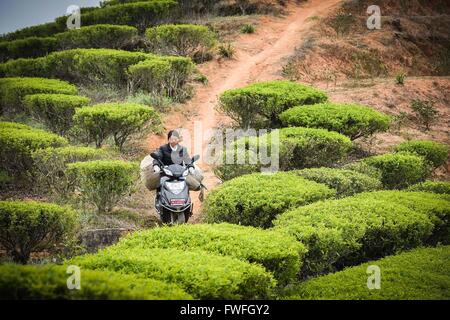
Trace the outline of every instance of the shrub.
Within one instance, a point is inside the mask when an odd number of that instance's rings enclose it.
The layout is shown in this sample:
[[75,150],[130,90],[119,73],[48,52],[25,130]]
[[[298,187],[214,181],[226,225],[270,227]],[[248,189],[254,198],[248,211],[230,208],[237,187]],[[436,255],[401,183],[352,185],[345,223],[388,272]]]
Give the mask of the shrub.
[[273,273],[279,284],[286,284],[294,279],[300,268],[301,260],[305,252],[304,247],[293,238],[282,233],[271,231],[264,231],[259,229],[229,224],[212,224],[182,225],[174,227],[162,227],[135,233],[120,241],[115,247],[120,250],[124,250],[140,248],[144,249],[157,248],[171,248],[183,250],[199,249],[209,252],[233,257],[250,262],[258,263]]
[[318,128],[323,128],[331,131],[335,131],[345,135],[354,140],[360,137],[366,137],[378,132],[386,131],[389,127],[390,119],[389,117],[371,108],[359,105],[351,104],[337,104],[326,103],[308,106],[300,106],[289,109],[285,111],[280,115],[280,119],[285,126]]
[[0,201],[0,227],[2,231],[2,237],[0,237],[0,243],[2,247],[6,249],[8,255],[16,262],[24,264],[28,261],[31,253],[41,251],[45,249],[52,249],[72,233],[76,225],[76,213],[68,207],[63,207],[53,204],[30,201],[31,202],[19,201]]
[[[448,262],[450,258],[450,245],[436,248],[423,248],[404,253],[350,268],[340,272],[313,279],[300,285],[291,299],[312,299],[317,300],[321,299],[344,300],[444,300],[450,299],[450,266]],[[370,265],[376,265],[382,269],[382,290],[367,290],[367,270]]]
[[397,85],[404,85],[405,79],[406,78],[406,74],[404,73],[400,73],[396,75],[396,80],[395,80]]
[[305,169],[294,172],[305,179],[325,184],[331,188],[337,190],[337,197],[345,197],[355,195],[353,194],[369,191],[374,191],[382,188],[381,182],[377,179],[371,177],[361,173],[349,170],[330,168],[313,168],[309,169]]
[[150,28],[146,30],[146,37],[149,42],[150,50],[161,54],[181,56],[185,56],[193,58],[198,52],[208,52],[213,48],[217,40],[216,34],[207,27],[199,25],[181,24],[174,25],[172,24],[166,24]]
[[393,154],[387,154],[376,156],[374,156],[364,159],[364,162],[380,170],[381,172],[381,180],[385,188],[392,189],[402,189],[419,182],[423,181],[429,173],[429,168],[428,164],[424,158],[413,154],[401,153],[397,153]]
[[[227,151],[221,154],[222,163],[215,164],[214,169],[214,173],[217,177],[223,181],[229,180],[243,175],[252,173],[261,172],[263,167],[260,162],[260,158],[259,158],[257,153],[251,150],[246,150],[243,152],[239,151],[239,149],[235,149],[229,148]],[[243,154],[245,162],[241,164],[238,160]],[[232,163],[227,162],[227,154],[228,152],[228,157],[232,157],[233,161]]]
[[194,71],[194,65],[190,59],[179,57],[160,57],[158,58],[148,59],[131,66],[130,66],[128,70],[130,78],[130,87],[131,91],[143,90],[159,96],[165,95],[174,98],[181,102],[186,95],[186,91],[185,87],[187,82]]
[[125,103],[106,103],[88,107],[79,108],[75,111],[74,120],[75,125],[82,130],[90,141],[94,141],[98,149],[103,144],[104,140],[112,136],[116,145],[120,150],[132,134],[143,133],[148,129],[154,130],[160,125],[161,121],[157,112],[152,107],[137,104]]
[[209,223],[226,222],[251,226],[267,228],[272,225],[272,220],[279,214],[289,209],[308,204],[320,200],[335,196],[335,191],[324,185],[309,181],[290,173],[279,172],[279,173],[269,175],[257,174],[246,175],[226,182],[216,189],[212,190],[207,197],[203,206],[203,221]]
[[68,144],[67,140],[54,134],[38,129],[34,129],[28,126],[4,122],[0,122],[0,148],[2,151],[0,154],[0,163],[1,167],[9,172],[13,176],[21,177],[27,174],[33,167],[32,152],[39,149],[51,147],[56,147],[63,146]]
[[411,108],[416,115],[420,123],[424,126],[426,131],[430,131],[430,126],[435,122],[439,114],[432,101],[418,100],[414,100],[413,102],[412,100]]
[[54,35],[58,42],[60,49],[65,50],[79,48],[102,48],[121,49],[133,42],[138,35],[138,32],[136,28],[130,26],[108,25],[103,25],[99,24],[99,25],[81,27],[80,29],[74,29]]
[[231,59],[235,56],[235,50],[234,46],[230,43],[223,43],[218,46],[218,52],[219,54],[222,58]]
[[41,93],[65,94],[72,95],[78,94],[76,87],[64,81],[52,79],[34,78],[4,78],[0,80],[0,112],[9,113],[19,112],[22,111],[23,105],[22,99],[27,95]]
[[432,141],[413,140],[402,143],[395,147],[395,152],[407,152],[416,154],[423,157],[428,161],[436,168],[446,163],[450,149],[448,145],[447,145]]
[[413,195],[409,192],[391,192],[366,193],[338,200],[320,202],[287,212],[279,216],[274,222],[276,229],[281,229],[296,236],[298,240],[307,246],[308,252],[305,257],[302,276],[306,276],[335,271],[347,266],[358,264],[362,262],[383,257],[401,250],[405,250],[429,243],[434,243],[436,239],[443,240],[449,235],[444,236],[442,222],[449,213],[449,201],[434,195]]
[[256,83],[243,88],[225,91],[220,97],[219,102],[219,109],[226,114],[232,119],[241,127],[245,129],[250,128],[262,128],[271,127],[279,125],[278,115],[285,110],[297,105],[313,104],[323,102],[327,100],[325,93],[311,87],[287,81],[271,81]]
[[356,172],[369,176],[378,180],[381,180],[382,175],[380,170],[368,164],[363,161],[355,161],[342,166],[342,169]]
[[56,51],[58,47],[58,42],[55,38],[51,37],[42,38],[38,37],[31,37],[29,38],[21,39],[8,42],[0,42],[0,62],[6,61],[10,59],[27,58],[31,58],[44,56],[51,52]]
[[440,194],[446,194],[450,195],[450,182],[446,181],[425,181],[425,182],[414,185],[408,188],[408,191],[419,191],[430,192]]
[[124,275],[116,273],[88,270],[81,270],[81,290],[70,290],[67,286],[67,279],[69,275],[66,267],[53,265],[37,266],[19,266],[11,264],[0,265],[0,295],[2,299],[15,300],[114,300],[122,299],[132,300],[189,300],[193,298],[176,286],[152,279],[142,279],[132,275]]
[[58,94],[35,94],[26,96],[23,100],[23,102],[29,113],[37,120],[43,123],[53,132],[64,136],[72,126],[72,119],[76,108],[88,105],[90,101],[90,99],[86,97]]
[[36,185],[44,192],[59,198],[59,199],[67,197],[73,186],[73,181],[70,181],[66,171],[69,163],[89,161],[103,159],[108,155],[104,150],[86,147],[68,146],[70,147],[52,148],[40,149],[33,152],[32,156],[33,162],[33,168],[36,179]]
[[276,283],[271,274],[265,271],[263,267],[233,258],[216,255],[201,251],[185,251],[173,249],[156,249],[110,250],[106,249],[95,255],[88,255],[73,259],[70,263],[90,269],[98,269],[112,271],[119,271],[123,273],[134,273],[140,276],[165,281],[176,284],[198,299],[246,299],[267,298]]
[[81,202],[95,205],[99,213],[105,213],[110,212],[117,203],[125,194],[129,194],[137,178],[139,169],[137,164],[116,160],[116,161],[99,160],[97,161],[79,162],[68,164],[68,169],[67,173],[69,177],[74,183],[75,187],[80,193]]
[[251,34],[255,32],[255,26],[251,24],[244,24],[241,29],[241,32],[247,34]]
[[66,25],[59,25],[54,22],[46,23],[29,27],[24,28],[4,35],[0,37],[0,41],[12,41],[20,39],[28,38],[33,37],[48,37],[59,32],[63,32],[67,28]]

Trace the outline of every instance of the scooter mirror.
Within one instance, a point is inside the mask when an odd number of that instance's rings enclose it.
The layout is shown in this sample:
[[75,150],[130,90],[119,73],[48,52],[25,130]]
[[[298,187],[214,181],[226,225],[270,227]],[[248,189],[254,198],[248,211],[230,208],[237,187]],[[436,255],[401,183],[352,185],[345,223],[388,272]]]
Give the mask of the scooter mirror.
[[192,162],[198,161],[200,159],[200,155],[196,155],[192,158]]
[[158,154],[154,152],[150,154],[151,157],[156,160],[160,160],[160,158]]

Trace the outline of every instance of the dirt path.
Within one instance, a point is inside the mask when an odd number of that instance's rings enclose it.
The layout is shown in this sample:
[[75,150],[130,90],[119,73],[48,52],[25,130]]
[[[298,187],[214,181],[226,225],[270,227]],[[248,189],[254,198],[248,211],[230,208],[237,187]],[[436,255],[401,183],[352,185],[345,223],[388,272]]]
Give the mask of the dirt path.
[[[178,112],[165,116],[164,123],[167,130],[174,128],[184,128],[193,134],[195,125],[201,123],[203,131],[216,128],[230,121],[215,111],[218,96],[225,90],[236,88],[258,81],[282,79],[280,72],[286,58],[293,54],[296,48],[302,41],[302,34],[314,24],[308,20],[309,17],[325,15],[341,0],[311,0],[306,3],[299,5],[293,5],[289,7],[289,14],[284,17],[262,17],[255,33],[250,35],[244,34],[237,37],[233,44],[236,50],[236,56],[231,60],[216,60],[200,65],[199,70],[208,77],[209,82],[208,86],[197,86],[195,97],[185,105],[182,112]],[[215,176],[208,164],[200,160],[199,164],[204,171],[205,177],[204,183],[210,191],[221,182]],[[153,150],[166,141],[166,136],[149,136],[146,145],[146,149]],[[196,197],[193,193],[194,207],[194,215],[190,221],[194,223],[199,222],[200,204]],[[205,151],[209,142],[209,136],[193,137],[194,140],[201,138],[202,150]],[[189,150],[193,150],[193,145],[185,144]],[[185,115],[191,115],[188,119]],[[203,153],[200,159],[204,159]]]

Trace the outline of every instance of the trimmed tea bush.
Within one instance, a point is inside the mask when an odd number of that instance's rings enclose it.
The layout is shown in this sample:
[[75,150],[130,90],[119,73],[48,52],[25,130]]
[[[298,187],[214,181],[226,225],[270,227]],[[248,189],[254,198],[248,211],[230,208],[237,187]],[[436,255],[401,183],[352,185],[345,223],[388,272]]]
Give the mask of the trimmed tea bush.
[[54,204],[30,201],[0,201],[0,228],[2,232],[0,239],[1,246],[6,249],[8,255],[16,262],[24,264],[28,261],[31,253],[41,251],[47,249],[54,249],[58,244],[71,235],[76,225],[77,219],[76,213],[68,207],[62,207]]
[[330,168],[312,168],[310,169],[305,169],[294,172],[305,179],[325,184],[331,188],[337,190],[337,197],[344,197],[351,196],[357,193],[379,190],[383,187],[379,180],[358,172],[349,170]]
[[[324,299],[337,300],[444,300],[450,299],[450,245],[436,248],[423,248],[400,254],[347,269],[343,271],[310,280],[297,287],[296,294],[289,299],[307,299],[320,300]],[[368,290],[367,285],[367,268],[371,265],[376,265],[380,267],[382,273],[381,290]]]
[[30,169],[32,169],[32,152],[39,149],[51,147],[57,147],[64,146],[68,144],[67,140],[57,135],[38,129],[34,129],[28,126],[6,122],[0,122],[0,149],[2,150],[0,154],[0,166],[5,169],[13,176],[22,176],[27,174]]
[[423,157],[412,154],[402,153],[397,153],[393,154],[386,154],[367,158],[362,161],[376,168],[381,171],[381,180],[385,188],[392,189],[402,189],[425,180],[430,170],[427,162]]
[[275,174],[265,175],[258,173],[239,177],[226,182],[219,187],[211,191],[205,201],[203,208],[203,220],[208,223],[225,222],[244,225],[267,228],[272,226],[272,220],[279,214],[287,210],[321,200],[333,197],[336,192],[324,185],[309,181],[291,173],[280,172]]
[[105,103],[89,107],[80,108],[75,111],[74,120],[75,125],[84,133],[89,141],[94,141],[97,147],[101,147],[105,139],[109,137],[113,137],[115,145],[121,150],[124,144],[133,134],[142,133],[147,130],[155,130],[161,123],[159,115],[152,107],[138,104],[126,103]]
[[408,191],[419,191],[430,192],[440,194],[446,194],[450,195],[450,182],[446,181],[425,181],[425,182],[414,185],[408,188]]
[[294,238],[279,232],[262,230],[255,228],[222,223],[224,224],[212,224],[182,225],[174,227],[162,227],[135,233],[120,241],[112,250],[118,249],[123,250],[142,248],[142,249],[159,248],[172,248],[184,250],[200,249],[209,252],[232,257],[260,264],[273,273],[279,284],[286,284],[295,278],[300,266],[302,258],[306,251],[303,245],[297,242]]
[[389,127],[390,121],[390,117],[379,112],[371,108],[362,105],[350,104],[323,103],[310,106],[300,106],[289,109],[283,112],[280,116],[283,126],[318,128],[323,128],[331,131],[335,131],[347,136],[352,140],[362,137],[366,137],[378,132],[385,132]]
[[66,172],[68,163],[89,161],[103,159],[107,157],[108,153],[101,149],[85,147],[68,146],[68,147],[40,149],[32,153],[33,163],[33,169],[36,180],[37,187],[43,192],[58,197],[60,201],[62,198],[67,197],[73,186],[73,181],[70,180]]
[[413,153],[419,155],[423,157],[428,161],[436,168],[446,163],[450,149],[448,145],[447,145],[432,141],[420,140],[414,140],[402,143],[395,147],[395,152],[406,152]]
[[67,25],[59,25],[54,22],[46,23],[24,28],[8,33],[4,35],[0,36],[0,41],[4,42],[7,41],[11,41],[28,38],[33,37],[49,37],[59,32],[62,32],[67,29]]
[[0,62],[4,62],[10,59],[27,58],[31,58],[44,56],[51,52],[56,51],[58,47],[58,42],[55,38],[51,37],[42,38],[38,37],[32,37],[28,38],[22,39],[6,42],[0,42]]
[[74,29],[61,33],[57,34],[54,36],[58,41],[59,48],[65,50],[79,48],[102,48],[121,49],[132,43],[138,35],[138,31],[135,27],[103,24],[99,24],[97,25],[80,27],[80,29]]
[[308,250],[304,260],[302,276],[307,276],[336,271],[344,267],[358,264],[362,262],[383,257],[401,250],[405,250],[426,244],[432,244],[442,241],[447,242],[448,236],[448,225],[444,221],[450,212],[449,201],[433,194],[415,194],[411,192],[387,191],[382,191],[362,194],[338,200],[330,200],[313,204],[287,212],[279,216],[274,222],[276,229],[281,229],[297,237],[299,241],[305,244]]
[[23,110],[23,104],[22,99],[27,95],[42,93],[62,94],[73,95],[77,95],[77,88],[67,82],[53,79],[35,78],[4,78],[0,80],[0,112],[11,114],[15,112],[19,112]]
[[321,103],[326,101],[327,97],[325,93],[315,88],[288,81],[271,81],[256,83],[242,88],[225,91],[220,97],[219,104],[219,110],[227,115],[232,119],[241,127],[245,129],[250,128],[263,128],[280,126],[279,114],[288,109],[298,105],[305,105]]
[[[217,177],[223,181],[226,181],[243,175],[252,173],[261,172],[262,166],[259,161],[260,159],[257,153],[251,150],[246,150],[243,152],[241,152],[237,149],[233,149],[231,148],[226,151],[229,152],[229,157],[232,157],[234,163],[227,163],[227,156],[225,152],[221,154],[222,163],[214,165],[214,173]],[[238,157],[244,155],[245,163],[240,164],[238,161]]]
[[117,160],[99,160],[97,161],[79,162],[68,164],[68,168],[67,173],[69,177],[74,183],[75,187],[80,193],[80,198],[82,202],[94,205],[99,213],[109,213],[123,196],[130,193],[133,186],[137,179],[139,172],[139,166],[135,163],[126,162]]
[[136,274],[142,277],[151,278],[176,284],[189,293],[197,299],[250,299],[267,298],[271,295],[271,291],[276,283],[271,274],[259,265],[247,263],[234,258],[216,255],[202,251],[186,251],[174,249],[144,249],[122,250],[110,250],[106,249],[94,255],[87,255],[73,259],[70,263],[90,269],[96,269]]
[[369,176],[378,180],[380,180],[382,175],[380,170],[368,164],[363,161],[355,161],[357,162],[352,162],[342,166],[342,169],[348,170],[360,173]]
[[12,264],[0,265],[0,295],[2,299],[15,300],[173,300],[192,300],[191,296],[175,285],[152,279],[145,279],[139,278],[133,275],[125,275],[117,273],[88,270],[81,269],[81,286],[80,290],[70,290],[67,286],[67,279],[69,275],[65,266],[48,265],[42,266],[20,266]]
[[129,67],[128,71],[130,79],[130,90],[133,91],[143,90],[151,93],[157,96],[165,95],[174,98],[179,101],[183,101],[183,97],[187,96],[185,86],[193,72],[195,67],[190,59],[181,57],[157,57],[145,60]]
[[166,24],[147,29],[145,35],[149,42],[149,46],[151,51],[156,53],[168,55],[185,56],[193,58],[200,53],[207,53],[213,48],[217,41],[217,35],[206,26],[187,24]]
[[43,123],[53,132],[64,136],[72,126],[72,119],[75,113],[75,109],[81,107],[88,105],[90,101],[90,99],[86,97],[58,94],[36,94],[25,96],[23,102],[28,112],[37,120]]

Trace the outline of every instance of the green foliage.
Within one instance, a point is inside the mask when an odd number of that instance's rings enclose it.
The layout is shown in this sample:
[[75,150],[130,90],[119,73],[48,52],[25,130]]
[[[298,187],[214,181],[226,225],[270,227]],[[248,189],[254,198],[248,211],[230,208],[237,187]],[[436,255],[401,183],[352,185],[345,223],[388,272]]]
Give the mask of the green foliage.
[[217,41],[217,35],[206,26],[186,24],[166,24],[150,28],[146,30],[146,37],[149,43],[149,49],[153,52],[161,54],[169,55],[184,56],[194,58],[199,52],[203,54],[208,52],[213,48]]
[[39,149],[33,152],[32,156],[33,162],[33,169],[37,188],[43,192],[61,200],[67,197],[72,190],[73,185],[73,181],[70,181],[66,171],[69,163],[97,160],[106,158],[108,153],[101,149],[85,147],[67,146],[69,147]]
[[349,170],[363,174],[371,177],[375,179],[380,180],[382,176],[380,170],[368,164],[363,161],[355,161],[342,166],[342,169]]
[[231,59],[235,56],[235,50],[234,46],[230,43],[223,43],[218,46],[218,52],[219,54],[222,58]]
[[55,38],[51,37],[39,38],[41,37],[29,37],[31,38],[20,39],[12,41],[6,42],[0,42],[0,62],[4,62],[10,59],[27,58],[31,58],[44,56],[49,53],[57,50],[58,46],[58,42]]
[[[294,295],[289,299],[340,300],[445,300],[450,299],[450,245],[434,248],[422,248],[350,268],[340,272],[313,279],[298,286]],[[380,267],[382,275],[381,290],[368,290],[367,285],[367,269],[371,264]]]
[[88,105],[90,101],[90,99],[86,97],[60,94],[36,94],[24,96],[23,102],[28,112],[37,120],[43,123],[53,132],[64,136],[72,126],[72,119],[76,108],[82,107]]
[[156,57],[154,58],[145,60],[129,67],[130,87],[131,91],[142,90],[158,96],[167,96],[179,101],[183,101],[188,94],[186,87],[186,84],[194,70],[194,65],[190,59],[182,57]]
[[423,157],[417,155],[406,153],[395,153],[393,154],[386,154],[367,158],[363,160],[365,163],[376,168],[381,171],[381,180],[385,188],[392,189],[402,189],[425,180],[430,171],[428,163]]
[[316,182],[325,184],[331,188],[337,190],[337,197],[344,197],[351,196],[357,193],[379,190],[382,188],[381,182],[379,180],[358,172],[349,170],[332,168],[313,168],[309,169],[305,169],[294,172],[304,178]]
[[94,141],[97,147],[101,147],[105,139],[109,137],[113,137],[115,145],[121,150],[125,142],[134,134],[138,133],[142,134],[149,130],[156,130],[161,123],[159,115],[152,107],[137,104],[127,103],[106,103],[88,107],[79,108],[75,111],[74,120],[75,125],[84,133],[89,141]]
[[423,157],[428,161],[436,168],[446,163],[450,149],[448,145],[432,141],[422,140],[414,140],[402,143],[395,147],[395,152],[402,152],[413,153]]
[[135,249],[168,248],[187,250],[199,249],[212,253],[233,257],[253,263],[260,264],[273,273],[279,284],[286,284],[295,278],[300,266],[302,258],[305,253],[304,246],[288,235],[279,232],[262,230],[255,228],[222,223],[224,224],[211,224],[183,225],[172,227],[162,227],[135,233],[120,241],[115,247],[121,250]]
[[0,239],[1,246],[6,249],[8,255],[16,262],[24,264],[28,261],[31,253],[40,251],[53,249],[65,239],[70,236],[76,226],[77,220],[76,212],[67,207],[63,207],[53,204],[30,201],[0,201],[0,227],[2,231],[2,235]]
[[432,244],[438,241],[448,241],[448,222],[444,223],[450,214],[449,200],[433,194],[416,194],[412,192],[383,191],[362,194],[338,200],[332,200],[316,203],[287,212],[279,216],[274,222],[276,229],[281,229],[297,237],[299,241],[306,245],[308,252],[305,257],[302,276],[316,275],[341,269],[346,266],[355,265],[371,259],[376,259],[396,252],[400,250],[407,250],[425,244]]
[[152,279],[145,279],[139,278],[133,275],[123,275],[118,273],[87,270],[81,269],[81,290],[70,290],[67,286],[67,279],[69,275],[66,267],[53,265],[37,266],[20,266],[12,264],[0,265],[0,295],[2,299],[15,300],[173,300],[189,300],[193,298],[176,286]]
[[0,37],[0,41],[12,41],[26,38],[35,37],[48,37],[53,35],[59,32],[63,32],[67,28],[66,25],[59,25],[54,22],[46,23],[29,27],[24,28],[4,35]]
[[241,31],[242,33],[247,34],[253,34],[255,31],[255,26],[252,24],[246,24],[242,26]]
[[27,95],[41,93],[66,94],[71,95],[77,94],[76,87],[64,81],[52,79],[34,78],[2,78],[0,81],[0,112],[11,114],[15,112],[19,112],[23,110],[23,104],[22,99]]
[[396,75],[396,80],[395,80],[397,85],[404,85],[405,79],[406,78],[406,74],[404,73],[400,73]]
[[419,100],[412,100],[411,108],[415,114],[418,120],[424,127],[426,131],[430,131],[430,126],[437,120],[439,113],[435,107],[433,101]]
[[61,33],[57,34],[54,36],[58,41],[59,48],[65,50],[79,48],[102,48],[121,49],[131,44],[139,34],[136,28],[129,26],[125,26],[102,24],[82,27],[79,29],[74,29]]
[[336,191],[331,189],[324,185],[309,181],[291,173],[279,172],[279,173],[267,175],[258,173],[239,177],[226,182],[219,187],[211,191],[208,195],[203,206],[203,220],[208,223],[225,222],[250,226],[269,228],[272,224],[272,220],[279,214],[289,209],[305,205],[320,200],[333,197]]
[[106,213],[111,212],[113,208],[124,195],[129,194],[137,179],[139,171],[138,164],[116,160],[100,160],[96,161],[80,162],[72,163],[67,165],[67,174],[70,180],[74,182],[75,189],[80,193],[81,202],[94,205],[99,213]]
[[409,191],[417,191],[430,192],[440,194],[446,194],[450,195],[450,182],[446,181],[425,181],[425,182],[417,184],[412,186],[407,189]]
[[348,13],[341,9],[332,17],[329,19],[328,23],[336,32],[337,36],[343,36],[349,33],[350,29],[351,31],[352,26],[356,24],[356,18],[350,13]]
[[280,115],[280,119],[285,126],[291,126],[317,128],[322,128],[338,132],[347,136],[354,140],[360,137],[366,137],[378,132],[383,132],[389,129],[390,117],[379,112],[371,108],[354,104],[343,104],[325,103],[308,106],[300,106],[289,109],[285,111]]
[[241,127],[245,129],[250,128],[262,128],[273,127],[279,125],[278,115],[285,110],[298,105],[313,104],[323,102],[327,100],[325,93],[311,87],[287,81],[271,81],[256,83],[243,88],[225,91],[220,97],[219,110],[225,113]]
[[[251,150],[245,150],[242,152],[237,149],[229,148],[226,152],[222,153],[221,157],[222,159],[222,163],[216,164],[213,169],[216,176],[223,181],[225,181],[247,174],[258,172],[260,172],[263,167],[259,161],[259,158],[257,153]],[[241,157],[246,160],[242,163],[237,160]],[[227,157],[233,160],[227,163]]]
[[261,266],[241,261],[235,258],[217,255],[198,250],[194,251],[187,251],[175,249],[132,249],[116,250],[112,248],[101,251],[95,255],[88,255],[73,259],[70,263],[90,269],[97,269],[127,273],[133,273],[143,277],[161,280],[176,284],[189,293],[197,299],[249,299],[268,298],[276,282],[271,275]]
[[33,167],[32,154],[33,151],[44,148],[64,146],[68,144],[67,140],[54,134],[38,129],[34,129],[28,126],[7,122],[0,122],[0,149],[2,150],[0,154],[0,166],[13,176],[20,177],[25,177]]

